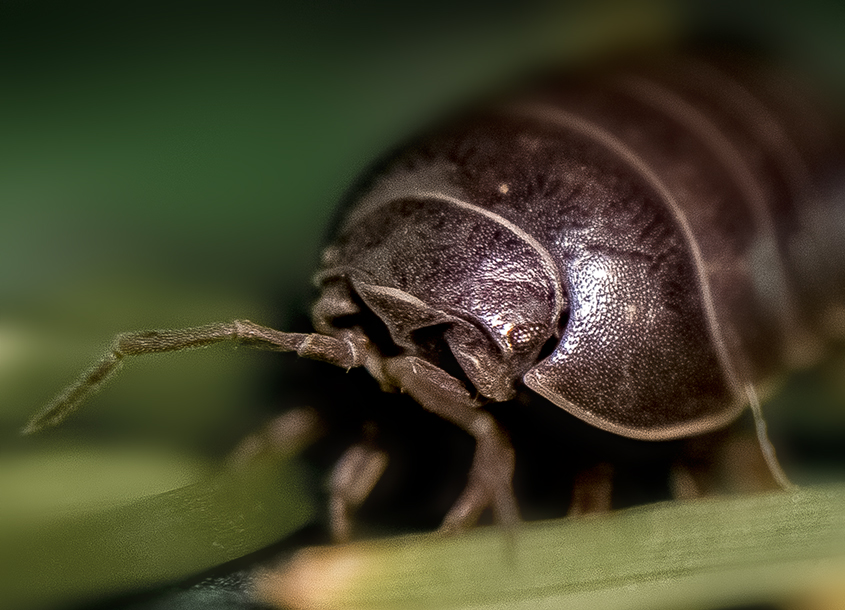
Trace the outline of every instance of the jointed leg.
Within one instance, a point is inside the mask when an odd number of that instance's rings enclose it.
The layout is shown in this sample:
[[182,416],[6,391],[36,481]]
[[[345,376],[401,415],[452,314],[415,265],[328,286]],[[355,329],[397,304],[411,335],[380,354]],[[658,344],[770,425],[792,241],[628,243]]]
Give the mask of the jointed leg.
[[476,441],[476,448],[467,486],[444,520],[442,530],[453,530],[470,526],[476,521],[486,507],[492,508],[496,521],[506,525],[513,525],[519,521],[519,514],[512,488],[514,464],[513,450],[509,441],[490,414],[478,408],[463,385],[444,371],[427,362],[414,357],[396,357],[383,362],[383,369],[377,372],[412,397],[427,410],[457,425],[472,435]]
[[25,434],[58,424],[81,405],[90,395],[100,389],[108,378],[119,368],[125,357],[153,353],[174,351],[202,347],[226,341],[231,341],[257,348],[278,351],[294,351],[300,356],[324,361],[346,368],[363,365],[364,349],[354,339],[360,343],[360,335],[349,335],[345,340],[319,334],[289,333],[279,331],[244,320],[236,320],[229,323],[219,323],[184,329],[160,330],[124,333],[117,335],[109,352],[77,381],[67,388],[34,417],[23,430]]
[[470,526],[478,520],[485,508],[490,507],[497,522],[510,527],[519,521],[519,513],[511,485],[514,468],[514,452],[509,442],[490,415],[485,412],[479,412],[476,424],[471,432],[476,439],[476,449],[467,486],[444,519],[440,529],[447,532],[456,531]]
[[608,463],[600,463],[578,473],[573,482],[573,490],[568,515],[572,516],[600,512],[605,512],[611,510],[613,467]]
[[387,454],[362,444],[356,444],[347,449],[333,469],[330,480],[330,524],[333,536],[336,541],[346,541],[351,537],[351,512],[363,503],[383,473],[387,465]]
[[265,456],[287,457],[298,453],[323,433],[323,426],[316,412],[308,407],[298,407],[290,410],[272,419],[259,430],[244,438],[229,455],[227,461],[232,468],[241,468]]

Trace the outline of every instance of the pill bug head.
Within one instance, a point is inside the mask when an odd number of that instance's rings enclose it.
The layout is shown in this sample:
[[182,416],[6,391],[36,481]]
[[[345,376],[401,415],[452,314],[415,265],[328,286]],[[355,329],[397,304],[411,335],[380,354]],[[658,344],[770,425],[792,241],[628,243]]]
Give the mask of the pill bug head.
[[377,188],[364,197],[331,246],[325,250],[322,269],[316,278],[323,291],[312,313],[317,331],[332,334],[344,326],[361,325],[383,352],[399,351],[423,358],[470,383],[480,395],[497,402],[513,399],[518,381],[558,339],[561,320],[566,314],[566,299],[546,261],[521,238],[516,227],[503,226],[497,219],[485,216],[443,193],[427,192],[381,200]]

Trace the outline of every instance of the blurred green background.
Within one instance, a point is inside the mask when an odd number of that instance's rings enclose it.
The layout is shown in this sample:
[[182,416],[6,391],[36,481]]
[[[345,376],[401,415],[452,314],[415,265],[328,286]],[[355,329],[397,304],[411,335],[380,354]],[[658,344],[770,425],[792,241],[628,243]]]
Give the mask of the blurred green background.
[[595,54],[709,32],[759,42],[845,100],[845,4],[834,2],[689,2],[591,3],[444,1],[423,2],[297,3],[49,3],[6,1],[0,7],[0,536],[34,511],[52,515],[117,504],[204,478],[241,437],[271,414],[273,406],[255,384],[280,362],[264,354],[221,348],[133,361],[123,374],[62,428],[23,440],[17,433],[28,417],[99,354],[116,331],[193,325],[239,317],[281,327],[308,305],[310,275],[333,208],[353,180],[386,148],[472,96],[541,64],[575,62]]

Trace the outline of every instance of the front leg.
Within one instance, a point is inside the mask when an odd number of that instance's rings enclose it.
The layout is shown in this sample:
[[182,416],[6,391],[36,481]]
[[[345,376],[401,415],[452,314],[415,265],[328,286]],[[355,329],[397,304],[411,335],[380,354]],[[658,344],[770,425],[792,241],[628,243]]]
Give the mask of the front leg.
[[[496,521],[511,526],[519,521],[519,513],[512,487],[514,464],[513,450],[509,440],[490,414],[480,408],[460,381],[428,362],[412,356],[401,356],[380,361],[379,370],[373,372],[378,377],[408,394],[427,410],[455,424],[473,436],[476,441],[476,448],[467,486],[444,520],[442,529],[449,531],[465,528],[472,525],[487,507],[492,508]],[[368,366],[374,368],[372,361]]]

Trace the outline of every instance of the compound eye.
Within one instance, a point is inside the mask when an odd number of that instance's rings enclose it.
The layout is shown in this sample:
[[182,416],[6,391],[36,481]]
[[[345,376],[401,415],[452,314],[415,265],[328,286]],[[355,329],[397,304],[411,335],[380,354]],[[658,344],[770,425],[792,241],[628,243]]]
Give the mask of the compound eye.
[[517,353],[525,353],[533,350],[540,343],[545,340],[545,329],[544,325],[527,323],[525,324],[516,324],[507,331],[506,335],[507,341],[511,349]]

